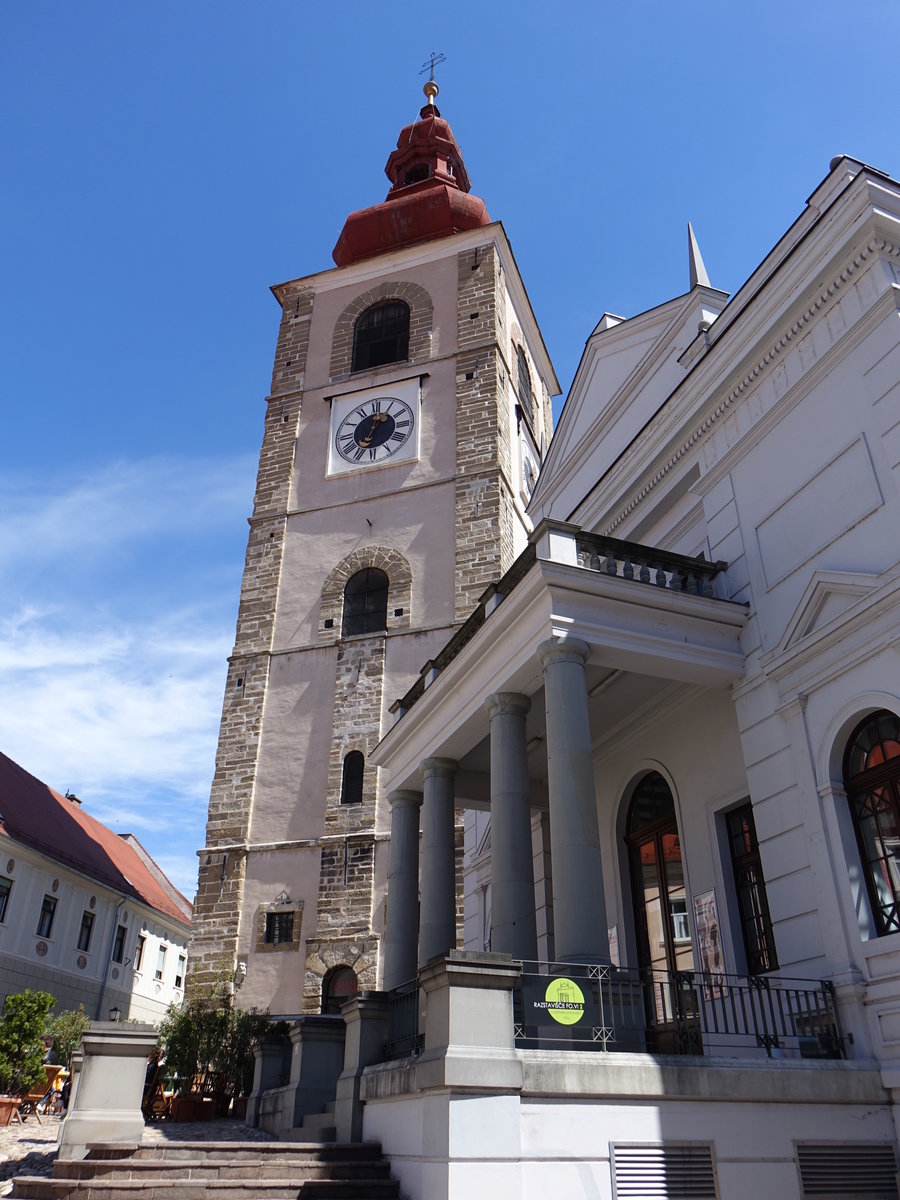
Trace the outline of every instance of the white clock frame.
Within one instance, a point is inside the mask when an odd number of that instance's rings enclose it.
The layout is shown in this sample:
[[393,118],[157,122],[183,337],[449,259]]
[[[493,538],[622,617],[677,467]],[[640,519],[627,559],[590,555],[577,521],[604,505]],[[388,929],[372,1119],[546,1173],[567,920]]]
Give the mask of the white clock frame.
[[[418,459],[421,418],[421,380],[415,377],[343,394],[329,397],[331,407],[329,427],[329,444],[327,464],[327,476],[335,476],[408,463]],[[337,437],[342,424],[358,412],[360,421],[370,413],[379,401],[384,412],[389,410],[385,407],[388,401],[398,402],[410,411],[413,428],[406,440],[395,451],[380,458],[366,454],[355,460],[345,459],[338,450]]]

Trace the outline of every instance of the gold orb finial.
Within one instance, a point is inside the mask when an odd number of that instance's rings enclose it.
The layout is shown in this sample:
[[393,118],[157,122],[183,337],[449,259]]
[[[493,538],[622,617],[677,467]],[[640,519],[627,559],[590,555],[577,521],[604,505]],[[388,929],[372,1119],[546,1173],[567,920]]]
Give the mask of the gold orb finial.
[[437,96],[439,92],[439,87],[433,79],[429,79],[423,86],[423,90],[429,105],[434,105]]

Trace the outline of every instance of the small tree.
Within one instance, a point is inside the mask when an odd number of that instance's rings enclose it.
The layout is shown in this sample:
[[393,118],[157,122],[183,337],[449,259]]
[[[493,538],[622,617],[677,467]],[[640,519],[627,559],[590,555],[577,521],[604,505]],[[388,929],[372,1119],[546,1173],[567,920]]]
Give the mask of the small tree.
[[54,1046],[59,1062],[71,1071],[71,1057],[80,1045],[82,1035],[91,1025],[82,1003],[77,1010],[67,1010],[50,1019],[47,1028],[47,1035],[53,1038]]
[[43,1038],[48,1016],[56,1000],[50,993],[28,989],[21,993],[7,996],[0,1021],[0,1091],[14,1095],[23,1095],[46,1079],[43,1064]]
[[195,995],[180,1008],[170,1007],[160,1026],[159,1039],[165,1058],[166,1071],[177,1074],[176,1090],[182,1095],[189,1094],[193,1087],[212,1087],[223,1100],[247,1094],[251,1091],[254,1065],[252,1044],[272,1026],[268,1018],[254,1009],[246,1010],[235,1009],[226,1001],[215,1007]]

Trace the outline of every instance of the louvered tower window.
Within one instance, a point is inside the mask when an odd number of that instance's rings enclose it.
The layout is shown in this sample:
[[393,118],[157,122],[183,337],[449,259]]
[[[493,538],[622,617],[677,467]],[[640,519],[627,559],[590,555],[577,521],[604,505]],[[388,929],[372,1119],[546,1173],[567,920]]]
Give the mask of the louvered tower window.
[[365,568],[352,576],[345,585],[342,626],[342,636],[379,632],[386,629],[389,580],[385,573],[375,568]]
[[356,372],[387,364],[406,361],[408,357],[410,314],[409,306],[404,301],[387,301],[372,306],[363,311],[355,322],[351,370]]
[[525,351],[522,346],[517,346],[517,392],[520,405],[530,423],[534,423],[535,417],[534,394]]

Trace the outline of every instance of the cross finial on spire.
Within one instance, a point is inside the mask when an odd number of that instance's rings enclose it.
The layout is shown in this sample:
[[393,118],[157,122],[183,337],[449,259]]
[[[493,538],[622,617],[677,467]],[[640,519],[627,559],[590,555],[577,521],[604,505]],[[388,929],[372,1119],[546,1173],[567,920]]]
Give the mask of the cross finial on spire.
[[428,60],[423,65],[419,73],[422,74],[429,70],[429,82],[434,80],[434,67],[446,61],[446,57],[443,53],[437,52],[433,50]]
[[442,53],[437,52],[433,50],[429,58],[423,65],[419,73],[420,75],[429,72],[429,78],[424,85],[423,89],[428,101],[428,105],[434,106],[435,99],[438,94],[439,90],[438,86],[434,80],[434,70],[435,66],[446,61],[446,56]]

